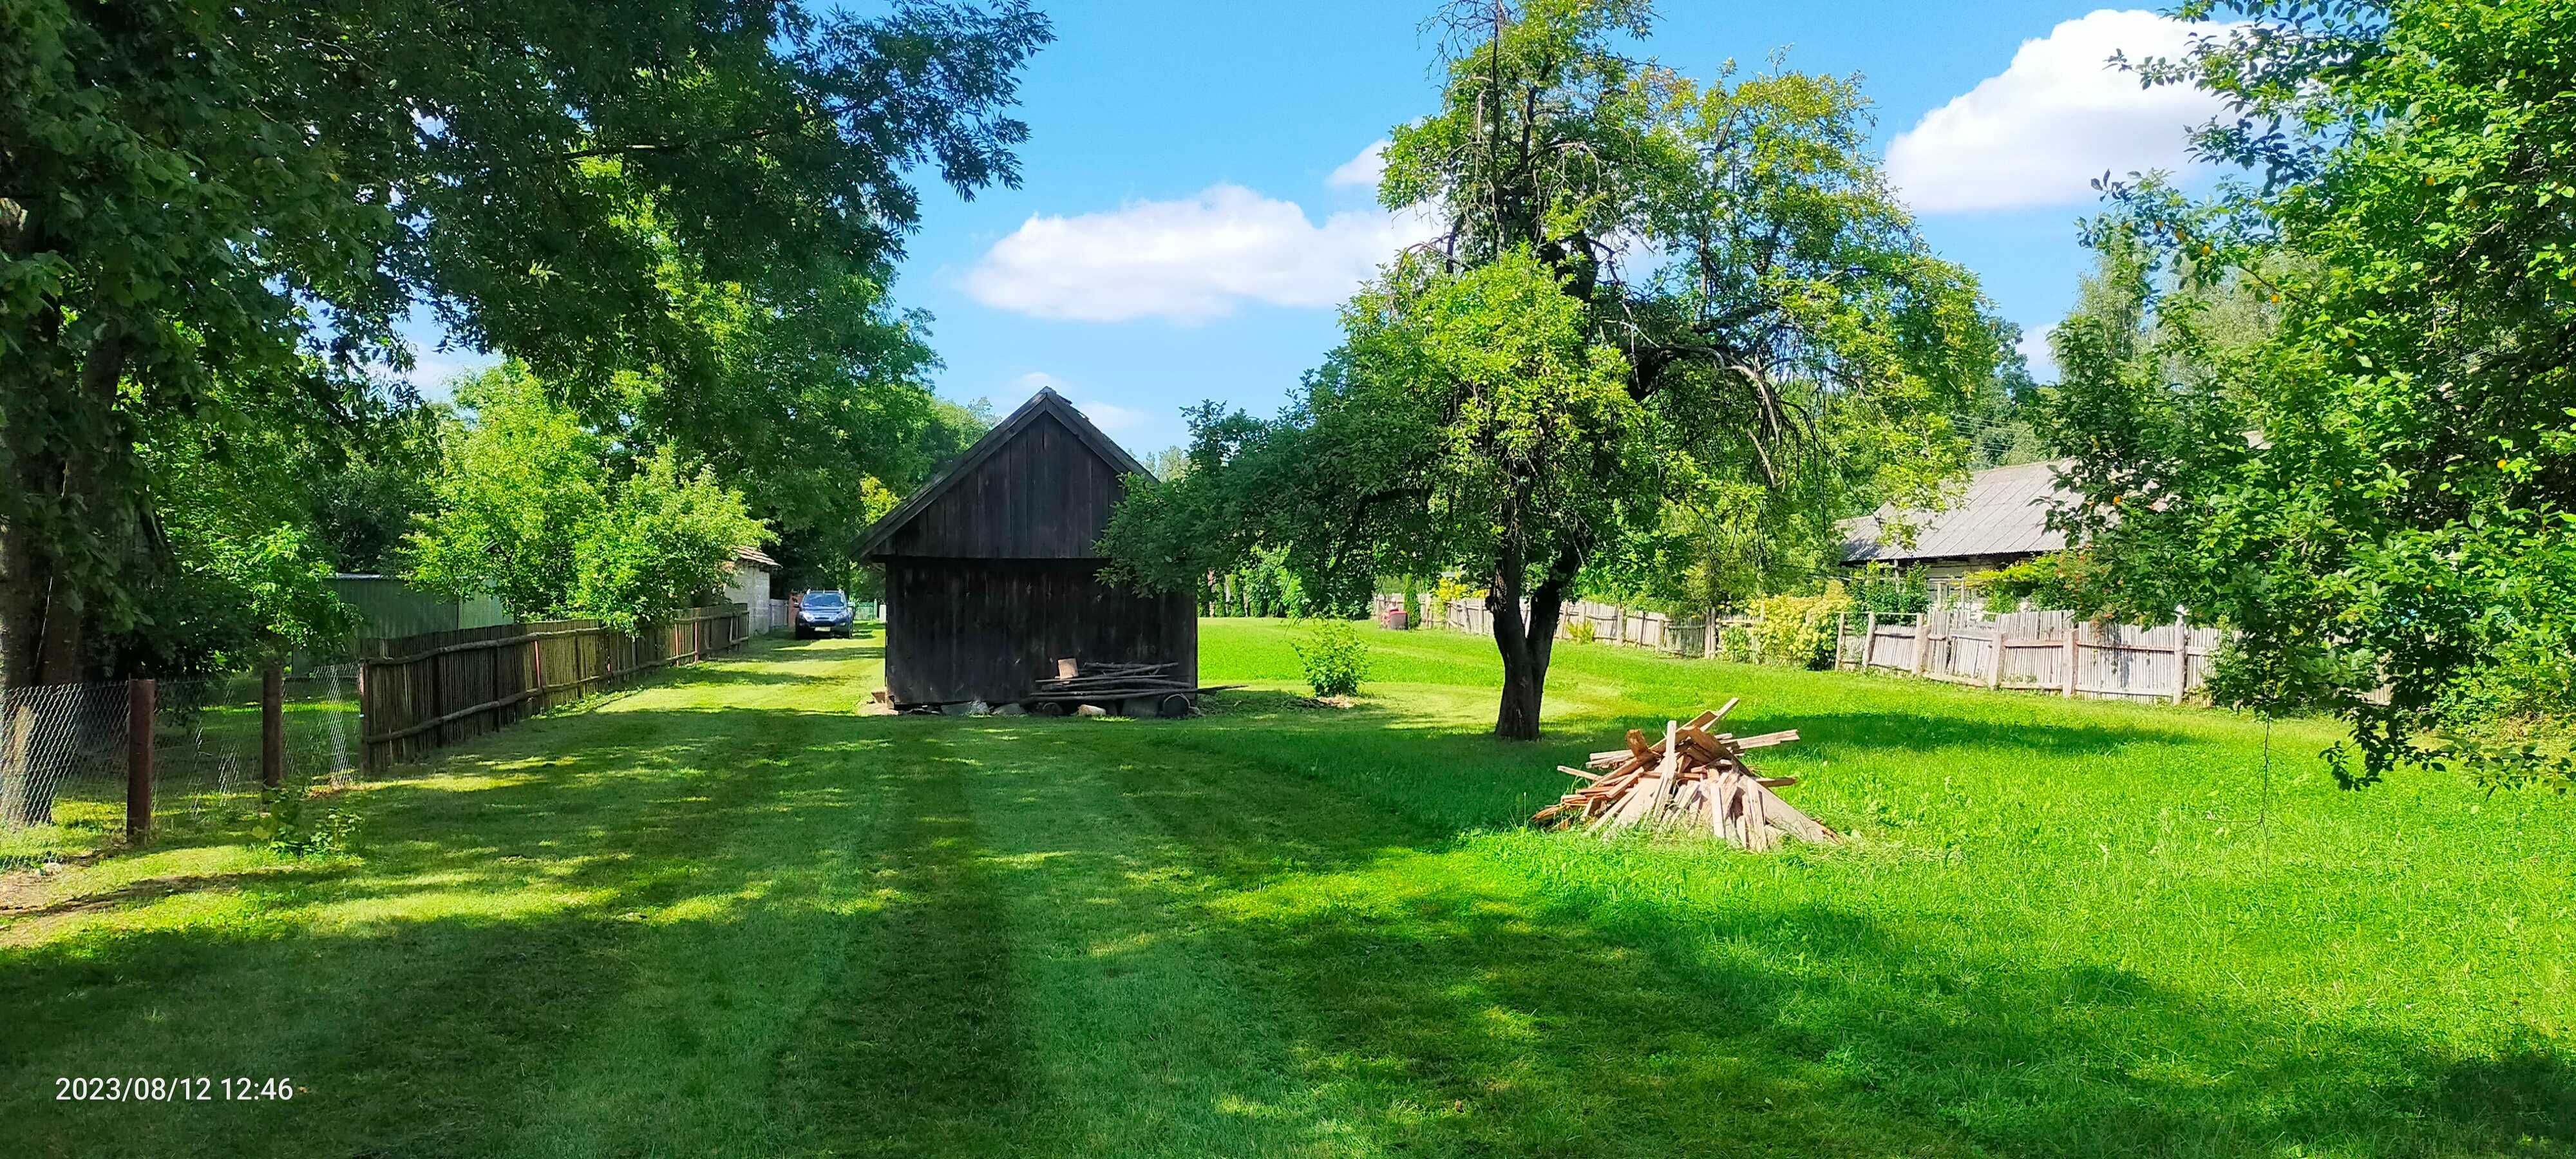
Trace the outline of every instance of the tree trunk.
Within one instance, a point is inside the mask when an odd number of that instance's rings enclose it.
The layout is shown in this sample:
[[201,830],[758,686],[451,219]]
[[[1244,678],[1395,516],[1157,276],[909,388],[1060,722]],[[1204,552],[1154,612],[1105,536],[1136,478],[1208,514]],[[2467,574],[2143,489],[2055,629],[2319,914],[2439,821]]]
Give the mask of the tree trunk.
[[1530,592],[1526,616],[1521,605],[1519,568],[1514,560],[1499,568],[1488,597],[1493,633],[1505,668],[1495,734],[1500,739],[1523,741],[1539,740],[1546,674],[1551,661],[1554,636],[1563,612],[1563,593],[1580,563],[1580,555],[1570,548],[1563,551],[1546,579]]

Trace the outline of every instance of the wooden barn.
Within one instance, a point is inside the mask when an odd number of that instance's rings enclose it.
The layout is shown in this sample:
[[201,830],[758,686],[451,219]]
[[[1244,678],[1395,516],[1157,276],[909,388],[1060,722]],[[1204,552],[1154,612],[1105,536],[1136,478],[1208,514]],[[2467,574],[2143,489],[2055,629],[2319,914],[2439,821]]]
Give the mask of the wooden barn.
[[1038,680],[1057,675],[1056,660],[1076,657],[1084,666],[1170,663],[1169,676],[1187,686],[1197,680],[1197,610],[1188,594],[1155,595],[1111,587],[1098,578],[1105,561],[1096,545],[1129,474],[1144,474],[1143,467],[1052,389],[1045,389],[982,437],[952,465],[876,523],[862,542],[860,556],[886,567],[886,689],[898,707],[980,701],[1000,706],[1030,697]]

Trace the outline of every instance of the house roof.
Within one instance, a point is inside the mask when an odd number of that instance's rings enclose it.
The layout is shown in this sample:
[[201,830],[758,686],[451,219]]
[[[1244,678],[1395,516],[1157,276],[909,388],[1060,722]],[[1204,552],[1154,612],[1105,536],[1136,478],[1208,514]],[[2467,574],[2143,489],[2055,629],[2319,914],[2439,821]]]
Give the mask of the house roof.
[[734,559],[739,562],[747,563],[772,570],[780,568],[779,562],[756,546],[745,545],[734,549]]
[[861,541],[858,556],[864,560],[876,554],[888,541],[1034,423],[1051,416],[1072,432],[1080,443],[1104,460],[1118,476],[1151,473],[1050,387],[1041,387],[1036,395],[986,433],[951,464],[871,526]]
[[1989,557],[2019,557],[2060,550],[2066,546],[2064,533],[2047,527],[2046,518],[2054,505],[2074,499],[2057,485],[2056,472],[2070,461],[2054,460],[1989,469],[1973,473],[1960,499],[1937,512],[1912,511],[1905,513],[1917,532],[1910,548],[1882,534],[1882,528],[1898,513],[1891,505],[1873,514],[1844,521],[1844,564]]

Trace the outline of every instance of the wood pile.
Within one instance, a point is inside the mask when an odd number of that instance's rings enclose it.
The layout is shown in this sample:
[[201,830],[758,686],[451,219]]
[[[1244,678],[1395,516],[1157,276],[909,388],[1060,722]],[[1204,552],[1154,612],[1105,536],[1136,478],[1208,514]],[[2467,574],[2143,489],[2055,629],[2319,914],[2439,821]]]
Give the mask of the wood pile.
[[1130,715],[1188,715],[1197,695],[1241,686],[1233,685],[1200,687],[1171,675],[1174,663],[1107,663],[1086,665],[1073,658],[1056,660],[1057,676],[1036,680],[1032,694],[1021,702],[1038,711],[1066,712],[1086,704]]
[[1819,844],[1839,842],[1842,837],[1783,801],[1773,790],[1795,784],[1795,777],[1762,777],[1743,759],[1746,751],[1797,741],[1795,729],[1747,737],[1709,730],[1739,703],[1731,699],[1721,708],[1701,713],[1689,722],[1667,721],[1662,738],[1651,743],[1641,730],[1629,730],[1625,747],[1590,754],[1583,769],[1559,766],[1560,771],[1589,782],[1533,816],[1532,823],[1554,827],[1576,826],[1607,836],[1638,826],[1707,833],[1749,850],[1770,850],[1784,834]]

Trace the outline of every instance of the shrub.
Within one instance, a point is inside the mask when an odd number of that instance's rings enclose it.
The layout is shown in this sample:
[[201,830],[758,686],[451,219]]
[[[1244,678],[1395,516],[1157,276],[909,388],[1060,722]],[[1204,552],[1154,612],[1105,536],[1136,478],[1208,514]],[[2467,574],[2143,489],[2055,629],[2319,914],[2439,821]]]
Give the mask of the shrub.
[[1740,626],[1727,626],[1722,628],[1720,638],[1720,653],[1722,658],[1732,662],[1749,662],[1754,658],[1753,637],[1747,628]]
[[1444,575],[1436,581],[1428,598],[1427,616],[1435,623],[1445,627],[1449,622],[1450,607],[1456,600],[1476,594],[1476,590],[1457,578]]
[[1369,647],[1351,622],[1342,620],[1317,620],[1291,646],[1300,661],[1307,682],[1315,697],[1355,696],[1370,667]]
[[1883,564],[1871,564],[1851,581],[1847,589],[1853,610],[1876,613],[1883,616],[1917,614],[1928,610],[1931,602],[1928,579],[1920,568],[1895,569]]
[[1568,637],[1572,642],[1587,645],[1596,641],[1598,629],[1588,617],[1577,617],[1568,624]]
[[1817,670],[1832,667],[1836,617],[1853,605],[1839,584],[1829,584],[1823,593],[1810,596],[1774,596],[1755,601],[1749,609],[1756,622],[1749,630],[1754,657],[1767,662],[1785,663]]
[[266,842],[273,852],[296,857],[331,857],[355,853],[358,819],[353,813],[334,807],[316,814],[307,808],[316,798],[310,785],[294,784],[262,790],[262,812],[253,825],[253,836]]

